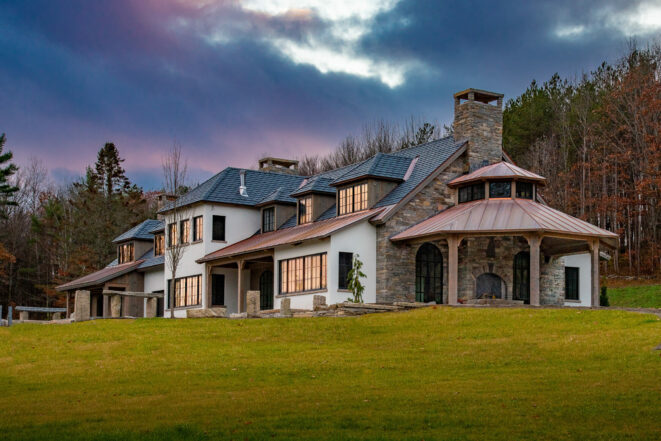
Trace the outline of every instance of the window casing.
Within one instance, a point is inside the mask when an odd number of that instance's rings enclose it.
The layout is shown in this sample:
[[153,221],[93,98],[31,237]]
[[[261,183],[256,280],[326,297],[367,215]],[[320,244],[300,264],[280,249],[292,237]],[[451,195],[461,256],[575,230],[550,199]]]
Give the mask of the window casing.
[[133,242],[128,242],[118,246],[118,263],[121,264],[131,262],[135,260],[134,251],[134,246]]
[[298,223],[303,224],[308,223],[312,221],[312,196],[308,196],[303,198],[299,199],[298,204]]
[[262,233],[273,231],[275,230],[275,207],[270,207],[262,210]]
[[579,300],[579,267],[565,267],[565,300]]
[[177,225],[176,223],[172,223],[168,225],[168,246],[170,247],[178,245]]
[[159,256],[164,254],[165,243],[165,239],[164,234],[156,234],[154,237],[154,254],[155,256]]
[[203,239],[203,216],[197,216],[193,218],[193,242],[202,241]]
[[212,219],[212,239],[218,241],[225,241],[225,237],[226,223],[225,216],[214,215]]
[[325,289],[327,286],[327,253],[323,253],[279,261],[280,294],[294,293],[301,292]]
[[368,201],[368,183],[362,183],[340,189],[338,195],[338,214],[341,215],[366,210],[369,208]]
[[472,201],[477,200],[484,199],[485,195],[485,184],[481,182],[475,184],[462,187],[459,188],[459,203],[463,203]]
[[489,198],[507,198],[511,197],[511,182],[507,181],[498,181],[494,182],[489,182]]
[[182,244],[188,244],[190,241],[190,219],[186,219],[181,221],[180,222],[180,239]]
[[349,273],[353,267],[353,253],[345,252],[339,252],[338,279],[338,289],[348,289],[348,283]]
[[533,184],[528,182],[516,182],[516,198],[534,199],[534,195]]
[[175,281],[175,307],[197,306],[201,304],[201,275],[200,275],[178,278]]

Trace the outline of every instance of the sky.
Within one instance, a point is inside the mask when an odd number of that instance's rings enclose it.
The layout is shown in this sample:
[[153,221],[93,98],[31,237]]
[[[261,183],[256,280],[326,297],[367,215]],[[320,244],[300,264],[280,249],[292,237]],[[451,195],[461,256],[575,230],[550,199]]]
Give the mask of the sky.
[[545,81],[555,72],[573,78],[596,68],[603,61],[613,62],[624,53],[631,38],[645,46],[661,37],[661,0],[440,1],[434,0],[96,0],[0,0],[0,127],[19,166],[34,157],[41,159],[55,182],[67,182],[83,174],[105,142],[116,143],[130,179],[147,189],[160,188],[162,158],[175,142],[181,145],[193,180],[198,182],[228,166],[254,167],[260,156],[299,158],[305,154],[327,153],[349,134],[358,133],[363,125],[378,119],[397,122],[410,116],[450,124],[453,117],[453,93],[471,87],[504,93],[507,100],[523,92],[533,79]]

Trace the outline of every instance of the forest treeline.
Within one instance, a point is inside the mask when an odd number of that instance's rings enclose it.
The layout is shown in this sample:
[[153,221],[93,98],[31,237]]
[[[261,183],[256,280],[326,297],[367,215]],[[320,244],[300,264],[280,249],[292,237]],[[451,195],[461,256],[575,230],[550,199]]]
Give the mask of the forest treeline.
[[[523,94],[507,102],[504,111],[503,145],[517,164],[549,178],[541,194],[550,205],[620,235],[620,246],[608,265],[608,272],[626,275],[658,275],[661,271],[661,172],[661,48],[656,46],[640,50],[633,46],[617,63],[604,63],[595,70],[578,78],[563,78],[556,74],[543,83],[533,81]],[[3,135],[0,140],[0,303],[45,305],[62,302],[54,286],[106,266],[117,255],[111,239],[145,219],[155,216],[157,192],[145,192],[126,177],[119,151],[111,142],[99,149],[96,163],[88,167],[85,175],[71,184],[57,186],[50,181],[48,171],[38,158],[16,168]],[[381,120],[366,125],[358,135],[349,135],[327,156],[303,156],[299,168],[303,174],[312,174],[358,162],[378,152],[390,152],[429,141],[452,133],[452,128],[410,117],[402,125]]]

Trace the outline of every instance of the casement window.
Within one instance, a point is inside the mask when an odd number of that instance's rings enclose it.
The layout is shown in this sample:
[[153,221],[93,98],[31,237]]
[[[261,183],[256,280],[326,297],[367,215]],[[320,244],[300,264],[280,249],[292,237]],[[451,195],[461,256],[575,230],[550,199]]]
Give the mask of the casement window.
[[198,216],[193,218],[193,241],[195,242],[203,240],[203,216]]
[[175,307],[195,306],[201,304],[201,275],[177,278],[174,285],[175,299]]
[[353,253],[343,252],[339,252],[339,260],[338,283],[338,289],[348,289],[348,283],[349,273],[353,267]]
[[498,181],[496,182],[491,182],[489,185],[489,198],[506,198],[511,197],[511,182],[502,182]]
[[172,223],[168,225],[168,246],[170,247],[178,245],[177,225],[176,223]]
[[565,300],[579,300],[579,267],[565,267]]
[[363,183],[340,189],[338,197],[339,207],[338,214],[341,215],[360,211],[368,209],[368,183]]
[[306,256],[279,261],[280,289],[281,294],[301,292],[324,289],[327,287],[327,253]]
[[275,207],[270,207],[262,210],[262,233],[273,231],[275,230]]
[[310,196],[299,199],[298,206],[298,225],[308,223],[312,221],[312,198],[313,197]]
[[516,182],[516,197],[518,198],[533,199],[533,184],[528,182]]
[[485,187],[484,183],[479,183],[470,185],[459,188],[459,203],[469,202],[476,200],[484,199],[485,195]]
[[130,243],[125,243],[118,246],[118,263],[121,264],[131,262],[135,260],[134,251],[134,246],[133,242],[128,242]]
[[154,237],[154,256],[159,256],[164,254],[165,242],[164,234],[156,234]]
[[225,241],[225,229],[226,225],[225,216],[214,215],[212,219],[212,239],[218,241]]
[[190,219],[186,219],[181,221],[180,222],[180,239],[182,244],[188,244],[190,241]]

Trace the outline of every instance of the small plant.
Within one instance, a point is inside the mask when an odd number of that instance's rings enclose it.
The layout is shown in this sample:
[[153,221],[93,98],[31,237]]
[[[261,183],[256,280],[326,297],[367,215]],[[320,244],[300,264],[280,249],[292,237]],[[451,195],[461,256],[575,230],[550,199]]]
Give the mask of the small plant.
[[363,265],[362,261],[360,261],[358,253],[353,257],[352,268],[349,272],[348,277],[348,288],[352,291],[353,295],[353,299],[348,299],[356,303],[362,303],[363,301],[362,296],[365,288],[360,279],[366,277],[366,276],[361,269]]
[[601,290],[600,296],[599,303],[600,301],[600,306],[604,306],[606,307],[610,306],[607,291],[607,287],[602,285]]

